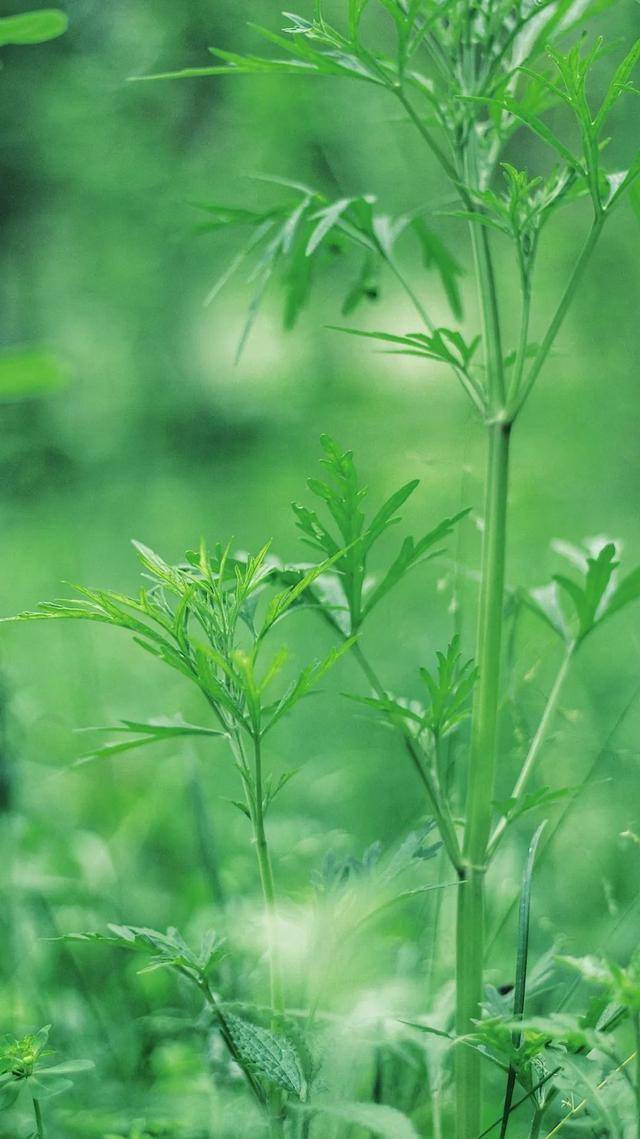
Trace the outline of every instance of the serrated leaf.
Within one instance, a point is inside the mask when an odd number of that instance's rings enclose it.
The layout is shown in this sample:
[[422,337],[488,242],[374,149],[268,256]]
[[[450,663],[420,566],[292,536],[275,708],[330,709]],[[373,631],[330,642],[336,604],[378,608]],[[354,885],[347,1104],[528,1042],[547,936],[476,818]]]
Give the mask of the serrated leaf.
[[239,1017],[234,1014],[225,1012],[225,1022],[234,1045],[244,1065],[253,1075],[265,1080],[300,1100],[305,1100],[307,1091],[306,1083],[300,1059],[293,1045],[287,1038]]

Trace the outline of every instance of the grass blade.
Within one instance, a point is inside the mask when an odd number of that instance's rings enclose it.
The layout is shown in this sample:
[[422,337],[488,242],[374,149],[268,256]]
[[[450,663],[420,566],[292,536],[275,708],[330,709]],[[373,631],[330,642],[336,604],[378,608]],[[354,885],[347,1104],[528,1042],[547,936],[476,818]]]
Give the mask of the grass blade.
[[[546,825],[546,820],[537,828],[530,845],[523,877],[519,911],[518,939],[516,961],[516,974],[514,994],[514,1017],[519,1019],[523,1017],[525,1003],[529,942],[532,882],[536,853],[542,833]],[[516,1078],[516,1069],[512,1066],[508,1072],[500,1134],[500,1139],[505,1139],[510,1117]],[[521,1034],[517,1031],[514,1035],[514,1046],[519,1047],[521,1040]]]

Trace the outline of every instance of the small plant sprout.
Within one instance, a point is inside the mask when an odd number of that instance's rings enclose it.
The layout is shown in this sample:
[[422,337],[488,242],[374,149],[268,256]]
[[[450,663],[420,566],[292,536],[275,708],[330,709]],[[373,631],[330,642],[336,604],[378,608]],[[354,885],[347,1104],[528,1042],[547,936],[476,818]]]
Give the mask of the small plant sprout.
[[20,1097],[30,1098],[36,1127],[28,1139],[45,1139],[45,1115],[43,1103],[73,1087],[70,1076],[92,1069],[95,1065],[89,1060],[50,1062],[55,1052],[47,1047],[51,1026],[45,1026],[35,1033],[18,1039],[7,1035],[0,1038],[0,1110],[5,1111],[12,1107]]
[[[343,331],[376,340],[391,352],[442,364],[455,376],[476,411],[487,438],[486,484],[473,700],[463,833],[459,836],[438,788],[427,787],[448,853],[465,885],[457,892],[457,1036],[466,1038],[480,1017],[484,987],[486,884],[490,861],[513,812],[494,819],[496,769],[498,764],[510,456],[512,432],[542,373],[605,225],[640,176],[640,154],[631,154],[623,170],[608,166],[608,138],[619,102],[637,94],[632,80],[640,55],[640,40],[619,56],[603,85],[604,44],[581,34],[597,3],[497,3],[472,7],[464,0],[350,0],[330,7],[316,0],[312,16],[286,12],[279,30],[256,28],[267,52],[243,55],[214,47],[210,65],[147,78],[163,79],[255,75],[351,79],[387,93],[425,146],[425,158],[437,165],[455,201],[443,213],[468,225],[481,325],[470,333],[436,323],[422,297],[422,288],[405,278],[400,246],[407,233],[423,244],[427,268],[436,268],[456,322],[461,318],[458,259],[448,253],[426,202],[395,219],[370,196],[345,193],[333,201],[307,186],[288,186],[290,200],[281,209],[255,214],[209,206],[212,226],[247,225],[251,236],[212,293],[248,258],[256,258],[255,289],[241,342],[243,346],[273,273],[283,273],[287,291],[285,323],[290,325],[308,296],[312,270],[335,250],[356,248],[362,261],[342,311],[379,294],[377,270],[393,274],[405,288],[418,328],[405,334],[348,327]],[[607,598],[614,551],[603,551],[589,563],[583,585],[561,576],[555,584],[574,608],[562,620],[543,603],[540,610],[564,639],[566,658],[511,798],[519,802],[554,710],[570,658],[596,625],[638,596],[640,579],[634,574]],[[578,202],[590,205],[591,223],[550,318],[543,322],[535,294],[537,256],[555,215]],[[476,1048],[456,1048],[455,1131],[458,1139],[479,1139],[483,1116],[483,1056]],[[495,265],[495,243],[509,242],[521,305],[515,344],[509,344]],[[343,501],[351,494],[349,515],[337,515],[335,490],[310,486],[326,502],[343,534],[361,525],[358,503],[336,456],[327,455]],[[350,629],[359,628],[368,608],[361,595],[364,541],[347,554],[350,594],[344,600]],[[547,153],[538,170],[520,169],[509,159],[511,140],[521,131]],[[328,535],[315,516],[300,508],[297,515],[307,538],[326,551]],[[417,721],[396,706],[393,715],[413,746]],[[370,672],[375,697],[385,702],[388,695]],[[422,762],[416,763],[424,784],[430,779]]]

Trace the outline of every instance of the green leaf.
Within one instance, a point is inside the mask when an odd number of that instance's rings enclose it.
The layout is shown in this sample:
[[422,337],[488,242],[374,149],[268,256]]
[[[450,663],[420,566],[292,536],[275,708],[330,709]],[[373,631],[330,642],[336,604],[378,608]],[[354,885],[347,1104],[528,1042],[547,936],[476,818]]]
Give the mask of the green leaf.
[[594,627],[601,615],[601,609],[613,574],[619,563],[615,560],[616,548],[614,543],[607,543],[601,549],[598,554],[587,558],[587,568],[583,587],[564,575],[554,575],[554,580],[558,585],[571,599],[578,618],[578,638],[583,639]]
[[619,582],[610,595],[607,601],[606,608],[601,618],[602,619],[620,611],[632,602],[640,598],[640,567],[638,567]]
[[263,731],[263,735],[268,731],[303,698],[311,694],[321,680],[339,659],[348,652],[355,642],[356,637],[349,637],[339,647],[332,649],[323,660],[313,662],[303,670],[278,703],[270,710],[270,717]]
[[640,59],[640,39],[638,39],[616,69],[610,83],[606,94],[601,105],[596,121],[596,129],[600,131],[609,115],[621,96],[628,90],[631,77]]
[[533,810],[543,807],[551,806],[564,799],[577,793],[579,788],[573,787],[553,789],[546,786],[535,791],[516,798],[511,798],[494,802],[495,808],[510,822]]
[[[536,831],[530,844],[522,881],[519,909],[519,916],[514,995],[513,1002],[513,1014],[516,1019],[521,1019],[524,1014],[528,965],[532,883],[535,860],[540,839],[547,822],[543,822]],[[512,1064],[508,1072],[500,1134],[500,1139],[505,1139],[509,1123],[517,1072],[516,1066]],[[513,1036],[514,1048],[519,1049],[521,1041],[521,1033],[515,1029]]]
[[430,707],[424,718],[424,723],[437,737],[444,737],[456,728],[470,713],[470,700],[478,675],[478,671],[472,660],[462,661],[462,655],[459,648],[459,636],[455,635],[445,653],[437,652],[438,669],[436,677],[424,667],[420,671],[420,675],[428,690],[430,701]]
[[305,253],[307,257],[311,256],[329,233],[350,204],[353,199],[346,198],[337,200],[315,214],[311,220],[315,220],[316,224],[307,242]]
[[218,730],[186,723],[178,717],[172,719],[163,717],[142,722],[125,720],[119,725],[112,727],[99,727],[84,729],[88,731],[102,731],[117,732],[135,736],[140,738],[112,741],[91,750],[76,761],[76,766],[100,758],[106,758],[154,743],[186,736],[195,736],[218,737],[226,736],[225,732]]
[[401,581],[408,571],[415,566],[440,555],[443,551],[439,549],[434,550],[432,546],[448,537],[457,523],[468,514],[470,510],[466,509],[449,518],[445,519],[425,536],[416,543],[411,536],[405,539],[398,555],[380,582],[367,596],[364,608],[364,616],[368,615],[372,610],[393,587]]
[[439,274],[453,314],[460,321],[463,315],[462,300],[458,280],[464,275],[464,271],[455,258],[449,251],[440,237],[426,226],[421,217],[413,219],[412,227],[418,238],[422,252],[423,262],[426,269],[435,267]]
[[0,17],[0,46],[9,45],[30,45],[44,42],[60,37],[68,28],[68,18],[64,12],[58,9],[41,9],[12,16]]
[[295,1047],[287,1038],[239,1017],[231,1013],[225,1012],[225,1021],[232,1041],[245,1068],[255,1076],[268,1082],[300,1100],[304,1101],[307,1093],[306,1083],[301,1062]]
[[56,355],[46,349],[34,347],[17,347],[0,351],[0,401],[10,401],[45,396],[65,386],[69,379],[68,373]]

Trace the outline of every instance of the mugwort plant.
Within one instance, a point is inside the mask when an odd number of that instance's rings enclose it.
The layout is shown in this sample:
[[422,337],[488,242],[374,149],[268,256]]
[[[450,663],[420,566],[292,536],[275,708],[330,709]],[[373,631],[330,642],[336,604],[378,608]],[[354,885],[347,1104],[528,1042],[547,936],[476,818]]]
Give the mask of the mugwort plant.
[[[331,6],[315,0],[311,16],[286,13],[280,30],[257,28],[268,53],[243,55],[214,47],[211,65],[145,78],[168,79],[267,74],[351,79],[387,92],[445,178],[452,200],[442,214],[466,224],[478,298],[479,329],[463,324],[462,266],[447,248],[428,202],[393,217],[366,193],[332,200],[316,187],[285,182],[282,206],[253,210],[208,204],[203,229],[236,227],[246,235],[237,255],[211,291],[210,299],[245,265],[254,287],[238,351],[247,341],[272,278],[283,278],[286,326],[292,326],[310,293],[314,275],[337,254],[356,254],[357,268],[341,309],[343,320],[379,296],[381,274],[390,274],[404,288],[416,330],[405,333],[340,325],[341,333],[379,343],[389,352],[443,366],[456,378],[487,440],[485,499],[475,647],[464,648],[456,636],[420,674],[420,700],[392,694],[366,648],[368,617],[405,575],[435,556],[467,511],[449,517],[417,539],[407,535],[386,570],[372,563],[372,552],[418,484],[409,482],[369,515],[352,453],[323,436],[323,479],[308,480],[317,507],[295,504],[295,523],[314,561],[285,565],[264,546],[255,556],[203,545],[173,566],[142,545],[137,547],[147,582],[138,596],[82,588],[76,601],[46,603],[23,619],[83,619],[124,628],[146,650],[200,690],[212,723],[199,726],[176,718],[124,723],[94,756],[115,754],[177,737],[205,736],[235,764],[241,796],[236,804],[248,820],[264,904],[269,974],[268,1023],[233,1010],[217,990],[221,944],[213,933],[196,952],[175,932],[116,926],[106,940],[151,955],[151,967],[167,967],[195,983],[272,1136],[368,1133],[409,1138],[418,1134],[408,1114],[372,1095],[371,1102],[340,1104],[326,1098],[313,1049],[316,1010],[290,1010],[278,947],[276,889],[266,819],[289,774],[277,778],[267,770],[270,730],[299,706],[341,656],[357,665],[367,688],[352,697],[397,732],[421,787],[456,889],[455,999],[433,1015],[402,1022],[408,1038],[435,1037],[453,1055],[455,1082],[427,1088],[425,1134],[470,1139],[509,1131],[516,1109],[533,1139],[556,1134],[583,1117],[599,1136],[640,1135],[638,963],[563,956],[556,948],[530,968],[528,947],[533,873],[545,826],[535,831],[523,874],[513,990],[487,984],[486,886],[498,850],[514,821],[571,793],[530,786],[572,664],[586,642],[640,595],[640,568],[620,575],[618,545],[603,539],[583,549],[564,546],[571,568],[547,585],[507,599],[533,612],[559,639],[560,665],[508,799],[496,803],[507,613],[505,582],[511,456],[514,430],[540,378],[607,222],[638,184],[640,154],[631,154],[624,170],[609,168],[608,135],[619,101],[634,97],[640,40],[611,62],[601,38],[588,38],[588,19],[603,8],[596,0],[348,0]],[[539,250],[558,210],[574,208],[590,212],[590,224],[548,324],[534,336],[543,309],[535,289]],[[301,609],[322,619],[336,639],[330,654],[290,674],[286,652],[273,644],[284,620]],[[559,971],[593,986],[596,996],[582,1016],[558,1007],[544,1018],[527,1016],[526,998],[546,992]],[[402,265],[402,243],[416,241],[427,271],[435,270],[451,312],[451,326],[439,326]],[[496,243],[509,243],[520,298],[519,329],[510,345],[496,272]],[[377,854],[369,852],[360,862],[327,867],[321,894],[339,909],[355,876],[377,872]],[[509,160],[511,141],[524,131],[545,149],[539,172],[522,169]],[[484,1092],[488,1067],[505,1078],[502,1113],[487,1126]],[[636,1041],[630,1058],[618,1055],[619,1027]],[[419,841],[410,857],[426,857]]]
[[[527,599],[562,639],[564,658],[509,802],[494,816],[505,601],[505,573],[510,455],[513,431],[543,370],[606,223],[635,184],[640,172],[640,154],[630,155],[626,169],[610,169],[607,160],[608,133],[618,102],[637,93],[632,78],[640,53],[638,40],[601,81],[604,40],[585,38],[588,18],[597,11],[597,4],[522,0],[472,4],[465,0],[349,0],[330,18],[323,0],[316,0],[312,17],[287,11],[281,30],[255,29],[272,52],[246,55],[211,47],[211,65],[149,78],[184,79],[201,76],[283,74],[298,77],[344,77],[386,91],[412,123],[431,160],[439,166],[457,201],[445,212],[468,223],[481,320],[480,330],[468,339],[459,328],[436,327],[420,294],[399,269],[397,247],[407,232],[421,244],[426,265],[438,271],[454,317],[460,319],[459,266],[425,220],[429,206],[418,202],[413,213],[390,218],[369,195],[329,201],[315,188],[295,185],[282,208],[259,212],[208,206],[211,228],[237,225],[250,235],[212,295],[246,259],[253,259],[255,290],[240,345],[242,349],[273,273],[282,272],[286,291],[285,324],[292,324],[310,289],[313,269],[330,248],[359,250],[363,266],[342,305],[348,316],[362,299],[375,295],[374,274],[382,266],[402,282],[421,328],[405,335],[347,327],[344,333],[376,339],[393,352],[435,361],[452,371],[476,411],[487,438],[486,496],[475,665],[461,672],[455,645],[440,659],[440,680],[426,680],[432,711],[424,715],[391,700],[370,671],[374,699],[399,726],[412,750],[428,734],[436,754],[446,722],[437,719],[438,687],[449,685],[445,699],[456,707],[456,685],[466,695],[476,668],[463,826],[455,825],[437,764],[416,761],[451,862],[464,886],[458,891],[456,1033],[461,1040],[474,1031],[482,1009],[486,878],[493,856],[509,823],[526,803],[526,789],[572,659],[593,630],[640,593],[640,572],[614,583],[616,548],[611,542],[583,557],[581,582],[560,575],[551,588]],[[539,249],[554,214],[579,202],[590,204],[591,223],[552,317],[538,342],[530,334],[536,310],[535,271]],[[476,1139],[481,1130],[483,1066],[478,1049],[456,1048],[456,1132],[459,1139]],[[496,277],[494,244],[500,239],[510,243],[522,302],[516,347],[508,346]],[[366,611],[361,602],[357,544],[332,566],[346,594],[349,631],[357,630]],[[518,168],[504,156],[514,135],[522,129],[546,146],[554,166],[541,174]],[[301,508],[297,517],[307,539],[326,551],[333,542],[316,518]],[[313,486],[345,535],[334,492]],[[341,474],[342,508],[358,510],[345,475]]]

